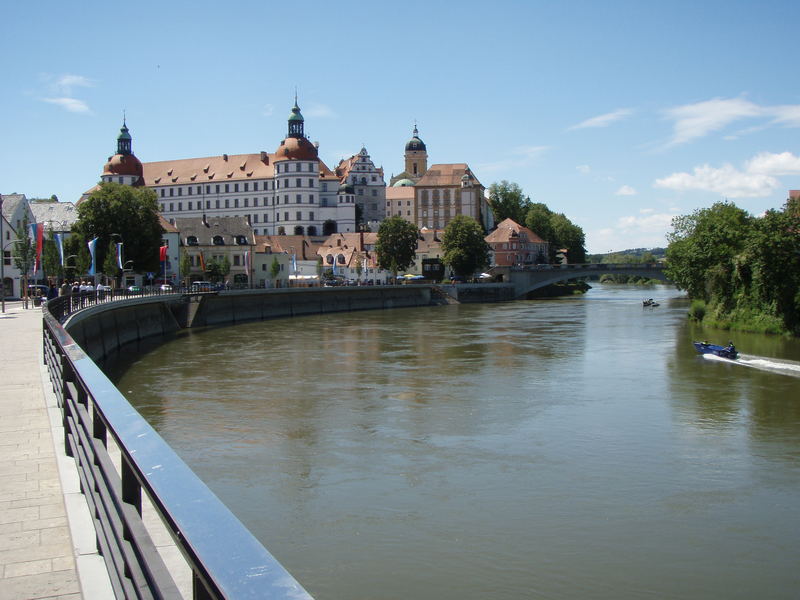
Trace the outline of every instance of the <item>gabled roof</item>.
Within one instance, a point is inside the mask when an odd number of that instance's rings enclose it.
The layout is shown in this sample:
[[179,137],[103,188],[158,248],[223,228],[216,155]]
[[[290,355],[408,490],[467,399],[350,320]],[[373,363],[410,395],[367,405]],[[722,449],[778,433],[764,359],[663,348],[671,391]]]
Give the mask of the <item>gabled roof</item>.
[[236,237],[244,235],[250,245],[255,244],[253,229],[244,217],[214,217],[175,218],[175,226],[180,233],[181,240],[185,243],[189,236],[196,237],[200,246],[213,245],[213,238],[221,235],[226,245],[237,245]]
[[469,173],[472,177],[474,184],[481,185],[466,163],[455,163],[453,164],[435,164],[431,166],[417,183],[417,187],[434,186],[460,186],[463,176]]
[[22,202],[26,202],[26,198],[24,194],[6,194],[2,196],[2,214],[5,219],[9,221],[17,209],[18,205]]
[[69,231],[73,223],[79,218],[74,204],[70,202],[38,202],[34,201],[29,204],[32,213],[37,223],[44,223],[47,229],[51,228],[55,231]]
[[316,260],[317,252],[322,243],[319,239],[315,239],[308,236],[300,235],[255,235],[256,247],[254,252],[265,253],[280,253],[295,254],[298,260]]
[[486,242],[491,244],[508,242],[512,240],[526,239],[530,243],[548,243],[531,230],[517,223],[511,219],[507,218],[498,224],[495,230],[485,237]]

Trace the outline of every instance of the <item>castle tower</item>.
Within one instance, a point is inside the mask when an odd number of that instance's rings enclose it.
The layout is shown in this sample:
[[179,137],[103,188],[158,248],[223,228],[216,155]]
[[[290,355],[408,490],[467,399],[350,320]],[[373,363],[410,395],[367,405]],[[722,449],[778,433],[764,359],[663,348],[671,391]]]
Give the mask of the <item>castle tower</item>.
[[417,128],[415,123],[413,133],[413,137],[405,144],[405,172],[415,182],[424,175],[427,170],[427,161],[428,157],[425,143],[419,137]]

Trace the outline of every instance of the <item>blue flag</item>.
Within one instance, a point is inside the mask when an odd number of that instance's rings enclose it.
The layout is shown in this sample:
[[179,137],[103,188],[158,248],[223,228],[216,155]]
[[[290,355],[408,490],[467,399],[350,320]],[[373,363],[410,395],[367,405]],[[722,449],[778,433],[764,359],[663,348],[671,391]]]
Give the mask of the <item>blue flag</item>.
[[116,249],[117,263],[120,269],[124,269],[123,256],[123,243],[116,243]]
[[60,263],[63,268],[64,265],[64,261],[63,238],[63,233],[54,233],[54,239],[58,249],[60,258]]
[[88,242],[89,251],[91,258],[91,263],[90,268],[87,275],[95,275],[96,270],[95,261],[95,249],[98,238],[95,238]]
[[292,254],[292,266],[293,272],[296,276],[297,272],[297,269],[296,254]]

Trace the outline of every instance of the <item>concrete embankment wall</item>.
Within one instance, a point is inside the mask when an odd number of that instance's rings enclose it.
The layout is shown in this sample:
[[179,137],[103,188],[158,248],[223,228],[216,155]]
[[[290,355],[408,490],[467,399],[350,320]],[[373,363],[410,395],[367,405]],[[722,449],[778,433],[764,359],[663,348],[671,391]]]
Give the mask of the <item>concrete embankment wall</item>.
[[280,290],[247,290],[189,296],[175,295],[139,298],[97,305],[78,312],[65,323],[65,329],[93,360],[99,363],[129,343],[170,334],[187,327],[232,325],[240,322],[335,312],[427,306],[432,304],[430,286],[373,286],[354,288],[304,288]]

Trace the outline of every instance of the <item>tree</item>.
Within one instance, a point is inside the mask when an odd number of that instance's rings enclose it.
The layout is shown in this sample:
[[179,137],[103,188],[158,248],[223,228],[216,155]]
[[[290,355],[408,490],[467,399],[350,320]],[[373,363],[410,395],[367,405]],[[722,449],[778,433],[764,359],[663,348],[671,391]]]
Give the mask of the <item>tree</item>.
[[274,283],[277,278],[280,271],[280,265],[278,261],[277,257],[274,257],[270,267],[270,276],[274,285]]
[[419,233],[415,225],[399,216],[395,216],[385,219],[379,226],[377,242],[375,248],[377,254],[378,266],[383,269],[391,271],[396,278],[398,271],[405,271],[413,262],[415,257]]
[[53,230],[51,228],[43,242],[42,261],[42,269],[46,276],[60,279],[64,277],[64,269],[61,263],[61,258],[56,244]]
[[686,290],[691,298],[709,301],[715,296],[722,298],[730,298],[730,285],[734,267],[734,258],[742,250],[745,238],[751,227],[749,214],[731,203],[717,202],[710,208],[696,210],[693,214],[676,217],[672,220],[673,231],[667,235],[668,240],[666,276],[681,289]]
[[479,223],[472,218],[464,215],[458,215],[449,223],[444,232],[442,241],[443,261],[448,266],[458,275],[466,277],[471,275],[488,264],[490,248],[485,240],[483,230]]
[[212,259],[206,263],[206,269],[210,281],[215,282],[220,282],[229,274],[231,266],[229,258],[225,256],[221,259]]
[[29,230],[27,218],[23,218],[21,227],[16,230],[16,239],[13,245],[13,249],[12,254],[14,258],[14,264],[20,271],[23,277],[22,286],[23,297],[25,298],[25,305],[27,308],[27,295],[28,273],[34,265],[35,257],[35,248],[29,234]]
[[181,250],[180,255],[179,268],[180,272],[180,276],[187,282],[191,274],[192,264],[189,254],[186,250]]
[[94,238],[98,238],[96,249],[96,265],[104,265],[111,243],[117,241],[123,242],[126,260],[131,261],[136,272],[158,271],[162,231],[159,221],[157,199],[155,192],[148,188],[139,188],[113,183],[102,183],[99,188],[86,200],[77,206],[78,219],[73,226],[74,237],[79,237],[83,246]]
[[357,279],[360,281],[363,270],[363,265],[362,260],[360,256],[359,255],[356,259],[355,268],[357,276]]
[[586,255],[585,244],[585,236],[583,231],[579,226],[575,225],[562,213],[556,213],[551,216],[550,222],[553,233],[553,239],[557,245],[555,250],[566,249],[569,262],[574,263],[581,263],[585,262]]
[[526,214],[531,204],[530,198],[524,196],[522,189],[518,184],[504,180],[499,183],[494,183],[489,186],[489,200],[494,214],[495,220],[498,223],[506,218],[510,218],[518,224],[523,224],[525,219]]
[[116,254],[116,242],[112,241],[109,245],[104,261],[102,264],[102,272],[106,275],[114,278],[118,277],[121,273]]
[[543,240],[549,242],[549,255],[548,259],[551,263],[555,257],[556,250],[558,250],[551,221],[553,214],[545,204],[541,203],[534,203],[529,207],[524,220],[524,225]]

